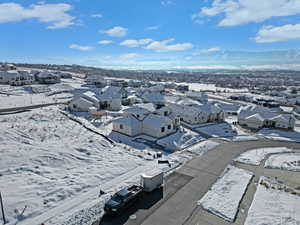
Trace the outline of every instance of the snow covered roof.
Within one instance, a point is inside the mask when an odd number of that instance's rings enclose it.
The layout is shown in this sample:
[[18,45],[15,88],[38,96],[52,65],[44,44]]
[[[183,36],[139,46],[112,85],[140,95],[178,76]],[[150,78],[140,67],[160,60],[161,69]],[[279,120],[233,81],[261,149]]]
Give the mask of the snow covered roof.
[[106,99],[121,98],[121,93],[122,89],[121,87],[111,86],[107,86],[103,88],[100,91],[101,100],[102,99]]
[[176,103],[178,104],[183,105],[201,105],[201,103],[195,100],[189,98],[185,98],[180,100]]
[[238,105],[223,103],[216,103],[216,107],[217,106],[225,111],[230,111],[235,112],[239,110],[240,106]]
[[83,92],[85,93],[81,94],[81,97],[89,99],[93,101],[98,102],[99,100],[96,96],[96,94],[90,91],[86,91],[88,92]]
[[144,126],[145,125],[152,126],[160,127],[162,125],[168,123],[172,123],[172,120],[170,118],[163,116],[152,114],[148,115],[143,121]]
[[82,105],[80,104],[85,105],[91,105],[91,106],[95,104],[91,101],[89,101],[89,100],[82,97],[78,97],[80,98],[76,98],[71,101],[71,103],[75,103],[79,105]]
[[211,104],[203,104],[205,105],[200,105],[195,108],[199,108],[199,109],[208,113],[220,113],[222,111],[218,106]]
[[245,119],[248,120],[256,120],[262,122],[264,122],[265,119],[259,114],[257,113],[255,114],[250,116]]
[[150,112],[150,111],[144,108],[138,106],[135,106],[128,108],[123,111],[127,113],[138,114],[149,114]]
[[156,110],[155,105],[152,103],[143,103],[139,104],[136,104],[135,106],[146,109],[147,110],[151,112],[157,111]]
[[119,118],[113,121],[115,123],[117,123],[132,127],[137,127],[141,125],[141,122],[133,116],[131,115],[127,115],[127,116]]

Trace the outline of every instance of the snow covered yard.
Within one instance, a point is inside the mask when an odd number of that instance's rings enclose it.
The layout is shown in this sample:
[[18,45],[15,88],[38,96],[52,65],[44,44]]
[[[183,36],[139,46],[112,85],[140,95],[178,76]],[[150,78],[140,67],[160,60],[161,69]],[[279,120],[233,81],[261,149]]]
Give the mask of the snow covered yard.
[[241,154],[241,155],[234,160],[237,162],[253,165],[260,165],[260,164],[269,154],[282,153],[286,152],[290,152],[293,151],[289,149],[284,147],[276,147],[272,148],[262,148],[250,150]]
[[279,154],[270,156],[265,163],[265,168],[280,169],[284,170],[295,171],[299,172],[300,170],[300,153],[286,153],[284,154]]
[[288,187],[273,180],[267,178],[261,177],[258,186],[252,203],[248,212],[248,215],[246,219],[245,225],[296,225],[300,224],[300,192]]
[[234,222],[235,219],[238,212],[240,203],[242,199],[253,176],[251,172],[231,166],[228,166],[225,170],[222,177],[219,179],[199,202],[204,209],[230,222]]
[[198,134],[194,132],[187,129],[184,129],[184,131],[178,131],[174,134],[172,134],[164,138],[158,140],[157,143],[163,146],[167,149],[171,151],[175,151],[184,149],[190,146],[198,143],[201,141],[206,140]]
[[299,142],[300,142],[300,132],[294,131],[274,130],[276,129],[262,129],[257,133],[269,139],[281,141]]
[[[58,214],[72,211],[87,199],[82,199],[74,205],[68,203],[92,190],[98,190],[107,183],[131,171],[135,171],[135,175],[153,168],[158,167],[157,161],[151,160],[142,152],[119,145],[114,146],[100,136],[88,131],[81,125],[68,119],[67,117],[60,113],[57,107],[48,107],[20,114],[10,115],[1,115],[0,120],[0,190],[2,191],[5,207],[6,216],[10,225],[22,220],[26,224],[27,220],[37,223],[42,222],[58,215],[49,213],[64,203],[65,207],[59,210]],[[20,216],[20,212],[26,207],[24,214]],[[40,222],[34,219],[42,215]],[[116,184],[121,184],[123,180],[117,180]],[[125,178],[131,178],[132,174]]]
[[237,141],[244,141],[257,140],[257,138],[248,134],[240,129],[230,124],[226,123],[219,123],[221,124],[216,124],[205,126],[203,126],[196,128],[196,132],[197,131],[204,134],[214,138],[224,138],[228,140]]

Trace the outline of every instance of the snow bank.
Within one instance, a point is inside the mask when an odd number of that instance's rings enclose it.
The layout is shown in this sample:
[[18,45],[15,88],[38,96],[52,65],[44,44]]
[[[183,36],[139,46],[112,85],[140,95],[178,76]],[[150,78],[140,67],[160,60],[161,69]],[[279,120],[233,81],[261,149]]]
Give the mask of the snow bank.
[[211,125],[203,126],[196,128],[196,132],[197,131],[204,134],[214,138],[226,138],[226,140],[230,140],[238,142],[239,141],[248,141],[257,140],[257,138],[248,134],[240,129],[230,124],[226,123],[221,123],[219,124],[215,124]]
[[260,165],[261,162],[265,159],[267,155],[271,154],[287,152],[290,152],[291,150],[285,147],[277,147],[273,148],[263,148],[251,150],[241,154],[238,158],[235,159],[236,162],[238,162],[253,165]]
[[[0,189],[4,198],[6,216],[10,224],[39,224],[62,214],[64,220],[65,216],[82,209],[81,204],[96,198],[100,187],[115,179],[117,180],[112,186],[123,184],[125,180],[131,179],[135,175],[160,166],[155,160],[149,160],[143,152],[120,145],[112,145],[101,136],[89,131],[80,124],[69,119],[58,111],[58,107],[48,107],[18,114],[2,115],[0,119]],[[20,217],[20,212],[26,207],[24,214]]]
[[219,179],[199,202],[203,208],[212,213],[230,222],[234,222],[239,209],[239,205],[248,186],[253,176],[251,172],[231,166],[230,166],[225,169],[223,176]]
[[171,151],[174,151],[181,150],[195,144],[199,143],[199,142],[204,140],[204,138],[192,131],[185,129],[185,132],[183,132],[179,131],[174,134],[170,135],[169,136],[158,140],[157,143],[163,146],[167,149]]
[[276,181],[264,178],[260,178],[260,181],[252,203],[248,212],[248,215],[246,219],[245,225],[264,225],[293,225],[300,224],[300,194],[296,191],[289,188],[284,185],[277,183]]
[[300,132],[292,131],[287,131],[271,129],[262,129],[257,133],[267,138],[272,140],[283,141],[296,142],[300,142]]
[[274,155],[270,156],[265,163],[265,168],[280,169],[292,171],[300,171],[300,153],[285,153],[287,154],[282,154]]

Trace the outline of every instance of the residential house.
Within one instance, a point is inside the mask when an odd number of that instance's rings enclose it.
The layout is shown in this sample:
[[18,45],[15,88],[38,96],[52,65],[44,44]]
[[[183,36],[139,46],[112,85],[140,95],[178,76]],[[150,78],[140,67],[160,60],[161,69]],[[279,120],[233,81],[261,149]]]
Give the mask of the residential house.
[[71,111],[82,112],[87,112],[91,110],[90,108],[93,107],[97,109],[99,109],[99,100],[96,96],[96,94],[90,91],[88,91],[78,96],[75,96],[71,101],[69,104],[69,108]]
[[282,111],[281,112],[279,107],[274,110],[261,106],[245,106],[247,107],[242,107],[238,112],[238,123],[243,126],[256,129],[265,128],[269,128],[290,129],[294,129],[295,123],[295,117],[291,114],[293,113],[286,113]]
[[60,83],[60,76],[56,74],[46,71],[43,71],[41,72],[37,74],[36,73],[35,79],[41,84],[51,84]]
[[117,111],[121,109],[122,105],[122,99],[128,97],[127,92],[124,88],[120,87],[110,86],[106,86],[106,87],[101,89],[100,92],[99,96],[100,106],[101,109],[105,109]]
[[193,91],[189,91],[186,93],[186,97],[188,97],[196,100],[202,103],[203,104],[209,103],[208,102],[208,95],[204,92]]
[[91,75],[87,76],[85,80],[87,84],[94,85],[98,86],[96,87],[102,88],[106,86],[107,85],[107,81],[100,75]]
[[4,84],[8,84],[14,86],[29,85],[34,83],[34,76],[32,75],[27,71],[18,71],[15,70],[11,71],[0,71],[0,83]]
[[117,119],[113,121],[113,131],[115,131],[128,136],[146,135],[157,138],[161,138],[169,135],[175,132],[176,132],[176,128],[170,118],[158,115],[153,114],[149,114],[145,116],[142,120],[137,119],[133,114],[126,114],[124,117]]

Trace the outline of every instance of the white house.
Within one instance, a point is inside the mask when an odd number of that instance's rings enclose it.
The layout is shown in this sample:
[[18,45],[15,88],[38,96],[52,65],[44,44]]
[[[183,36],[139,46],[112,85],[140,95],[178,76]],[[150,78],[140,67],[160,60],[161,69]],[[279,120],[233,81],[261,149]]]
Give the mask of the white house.
[[88,91],[80,95],[74,97],[69,104],[69,108],[71,111],[82,112],[86,112],[90,111],[90,108],[93,107],[97,109],[99,109],[99,100],[96,96],[96,94],[90,91]]
[[0,71],[0,83],[4,84],[8,84],[14,86],[28,85],[33,84],[35,80],[33,75],[31,74],[27,71],[18,71],[14,70],[12,71]]
[[87,76],[85,80],[87,84],[96,85],[97,87],[101,87],[102,88],[106,86],[107,85],[107,81],[100,75],[91,75]]
[[264,107],[260,106],[245,106],[247,107],[242,107],[238,112],[238,123],[241,125],[257,129],[265,127],[266,128],[273,128],[290,129],[294,129],[295,123],[295,117],[290,113],[283,113],[285,112],[277,110],[273,111],[269,108]]
[[60,76],[56,74],[52,73],[48,71],[43,71],[35,75],[36,80],[40,83],[43,84],[53,84],[58,83],[62,80],[60,80]]
[[167,117],[153,114],[149,114],[142,122],[142,132],[147,135],[154,137],[159,138],[166,136],[173,133],[176,129],[171,119]]
[[124,88],[120,87],[112,86],[106,86],[106,87],[101,89],[99,94],[100,106],[101,109],[108,109],[116,111],[120,110],[122,105],[122,99],[128,97],[127,92]]
[[144,119],[137,119],[135,115],[130,113],[126,113],[124,117],[117,119],[113,121],[113,131],[115,131],[124,134],[128,136],[147,135],[152,137],[159,138],[164,137],[171,134],[175,132],[177,128],[171,119],[167,117],[154,114],[151,114],[143,115]]
[[143,119],[151,113],[152,112],[144,108],[138,106],[134,106],[124,110],[124,114],[127,115],[131,115],[135,117],[136,119],[141,120],[145,120]]
[[189,91],[186,93],[186,97],[188,97],[199,101],[204,104],[208,103],[208,95],[204,92],[193,91]]
[[80,112],[87,112],[91,109],[90,108],[94,107],[94,103],[82,97],[76,97],[78,98],[74,98],[69,104],[69,108],[71,111]]
[[259,114],[257,113],[252,115],[251,115],[245,118],[245,122],[249,128],[251,128],[258,129],[263,127],[264,125],[264,120],[265,122],[264,118]]
[[142,125],[141,121],[140,121],[133,116],[131,115],[127,115],[127,116],[119,118],[113,121],[113,131],[115,131],[124,134],[128,136],[136,136],[141,134],[142,132]]
[[223,121],[224,119],[224,111],[223,111],[218,107],[214,105],[209,104],[201,105],[190,105],[192,106],[186,105],[173,104],[169,104],[165,107],[159,110],[159,114],[165,113],[162,115],[167,115],[171,113],[180,118],[180,120],[192,125],[216,121]]

